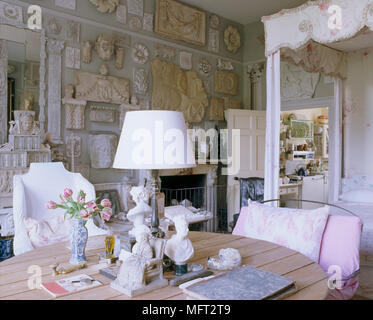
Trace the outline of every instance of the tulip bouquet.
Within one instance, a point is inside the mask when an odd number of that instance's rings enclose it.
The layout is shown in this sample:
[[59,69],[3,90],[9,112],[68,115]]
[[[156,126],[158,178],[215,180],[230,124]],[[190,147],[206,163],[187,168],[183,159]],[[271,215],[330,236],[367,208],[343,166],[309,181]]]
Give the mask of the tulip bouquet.
[[45,206],[49,209],[55,209],[60,208],[66,210],[65,215],[65,220],[67,215],[70,215],[70,219],[81,219],[87,221],[95,216],[100,215],[101,220],[104,222],[109,221],[112,214],[111,203],[109,199],[104,199],[99,203],[95,203],[98,201],[90,201],[86,202],[86,194],[81,189],[77,196],[76,201],[74,201],[73,197],[73,191],[67,187],[60,196],[61,201],[59,204],[53,201],[48,201]]

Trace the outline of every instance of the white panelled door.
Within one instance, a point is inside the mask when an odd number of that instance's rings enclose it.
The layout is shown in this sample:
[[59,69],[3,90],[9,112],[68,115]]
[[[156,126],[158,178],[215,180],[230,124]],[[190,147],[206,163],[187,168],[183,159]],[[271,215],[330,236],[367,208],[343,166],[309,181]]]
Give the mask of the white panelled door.
[[265,154],[266,117],[266,111],[243,110],[229,109],[225,113],[229,132],[234,129],[240,129],[239,142],[238,144],[233,141],[232,146],[233,150],[232,155],[236,154],[234,149],[239,148],[240,165],[238,171],[233,175],[228,175],[228,192],[227,196],[228,212],[228,224],[233,220],[233,215],[240,212],[240,197],[239,182],[233,179],[237,177],[241,178],[256,177],[264,178]]

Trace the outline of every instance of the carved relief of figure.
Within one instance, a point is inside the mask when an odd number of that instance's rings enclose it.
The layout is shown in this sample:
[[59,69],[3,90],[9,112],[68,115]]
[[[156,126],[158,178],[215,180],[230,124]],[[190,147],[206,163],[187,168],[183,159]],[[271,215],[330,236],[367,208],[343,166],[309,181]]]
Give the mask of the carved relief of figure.
[[118,0],[88,0],[95,6],[96,6],[97,11],[101,12],[102,13],[110,13],[114,12],[117,7],[118,6],[120,1]]
[[73,84],[69,84],[66,86],[65,93],[65,99],[74,99],[75,97],[75,88]]
[[95,44],[95,48],[98,55],[102,60],[106,61],[110,60],[113,56],[115,47],[114,48],[115,40],[109,36],[102,34],[98,36],[98,37]]
[[83,41],[82,50],[82,59],[85,64],[87,64],[91,63],[92,59],[92,53],[93,45],[92,41]]
[[16,110],[15,112],[14,110],[15,121],[10,123],[11,124],[10,133],[11,134],[18,134],[35,135],[40,133],[40,128],[39,130],[38,124],[35,120],[35,113],[34,111],[26,110]]

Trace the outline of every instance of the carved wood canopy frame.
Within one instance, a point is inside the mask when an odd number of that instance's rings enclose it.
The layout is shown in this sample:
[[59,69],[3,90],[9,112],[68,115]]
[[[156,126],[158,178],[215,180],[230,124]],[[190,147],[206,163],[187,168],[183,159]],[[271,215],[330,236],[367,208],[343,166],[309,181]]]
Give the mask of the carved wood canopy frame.
[[[8,138],[8,134],[7,130],[8,126],[7,109],[7,96],[8,92],[7,87],[7,82],[8,50],[8,40],[0,40],[0,145],[5,144]],[[48,59],[46,51],[47,40],[45,29],[39,30],[31,30],[40,34],[40,63],[39,102],[39,118],[41,135],[43,139],[46,132],[45,126],[46,122],[45,110],[46,112],[46,82],[47,68],[46,66]],[[14,7],[15,12],[20,12],[18,19],[10,20],[0,14],[0,25],[7,25],[21,29],[29,29],[23,20],[23,7],[15,6],[7,3],[10,7]],[[5,80],[4,84],[2,80]]]

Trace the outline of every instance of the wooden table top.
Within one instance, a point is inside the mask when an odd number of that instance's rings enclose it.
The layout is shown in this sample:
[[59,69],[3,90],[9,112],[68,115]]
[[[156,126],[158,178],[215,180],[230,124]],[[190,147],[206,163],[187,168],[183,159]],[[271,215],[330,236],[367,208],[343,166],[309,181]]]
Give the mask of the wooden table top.
[[[221,248],[237,248],[242,256],[242,265],[250,265],[271,272],[288,277],[296,281],[298,292],[286,298],[298,300],[322,300],[326,298],[328,290],[327,285],[327,277],[319,265],[299,253],[272,243],[228,234],[224,234],[201,232],[190,232],[189,236],[193,243],[196,254],[190,262],[206,264],[207,257],[216,257]],[[43,289],[37,289],[29,290],[28,281],[32,274],[28,272],[30,266],[36,265],[41,267],[42,273],[42,282],[55,280],[81,274],[87,274],[102,282],[101,286],[57,298],[57,299],[116,300],[127,300],[131,298],[111,288],[110,284],[111,280],[100,274],[98,270],[108,266],[98,262],[98,254],[104,251],[104,236],[89,237],[86,249],[86,255],[88,262],[88,267],[69,274],[53,276],[50,265],[57,263],[67,263],[70,257],[70,251],[65,243],[40,248],[12,258],[0,263],[0,300],[42,300],[55,299]],[[186,295],[177,287],[170,286],[132,298],[139,300],[186,300]],[[165,274],[165,278],[172,278],[172,274]]]

